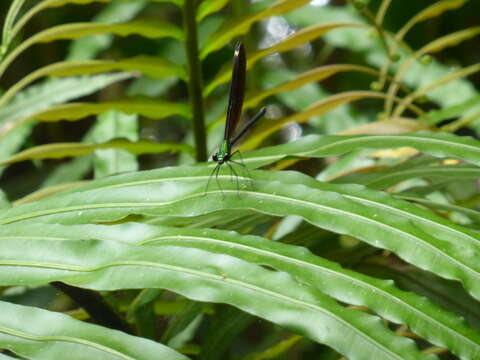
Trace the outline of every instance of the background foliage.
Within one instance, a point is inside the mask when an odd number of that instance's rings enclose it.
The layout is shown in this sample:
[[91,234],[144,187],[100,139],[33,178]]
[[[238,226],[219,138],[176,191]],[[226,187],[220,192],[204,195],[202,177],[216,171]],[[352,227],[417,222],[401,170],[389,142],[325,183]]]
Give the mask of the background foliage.
[[[14,0],[0,2],[4,22],[1,41],[0,148],[1,183],[0,240],[0,359],[57,359],[69,354],[70,359],[354,359],[480,359],[480,222],[479,61],[478,45],[480,4],[474,0],[405,1],[202,0]],[[244,108],[248,117],[267,104],[267,115],[240,144],[248,171],[238,167],[238,180],[226,169],[206,188],[214,164],[204,162],[220,143],[224,124],[233,44],[240,39],[245,43],[248,55],[247,91]]]

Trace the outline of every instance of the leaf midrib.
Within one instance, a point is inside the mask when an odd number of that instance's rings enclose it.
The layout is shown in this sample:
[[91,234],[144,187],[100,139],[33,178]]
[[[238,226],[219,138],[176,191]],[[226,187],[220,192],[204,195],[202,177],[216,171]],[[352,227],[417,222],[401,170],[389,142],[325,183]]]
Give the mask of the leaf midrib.
[[[379,136],[371,136],[357,137],[343,140],[339,140],[334,142],[316,147],[312,150],[290,154],[280,154],[263,156],[257,157],[245,158],[245,163],[269,160],[283,157],[288,155],[301,157],[302,156],[308,156],[323,151],[328,150],[328,148],[340,146],[351,143],[375,140],[410,140],[434,143],[434,144],[458,147],[462,147],[468,150],[480,153],[480,149],[477,147],[457,142],[439,139],[433,139],[428,137],[414,136],[387,136],[383,135]],[[405,145],[403,146],[414,147],[414,146]],[[350,150],[346,150],[342,152],[347,152]]]
[[[340,318],[334,313],[318,306],[281,294],[247,283],[222,275],[218,275],[173,265],[160,264],[146,261],[116,261],[96,266],[90,266],[84,267],[73,265],[33,262],[0,260],[0,266],[20,266],[58,270],[87,273],[93,272],[112,267],[121,266],[141,266],[153,268],[158,268],[179,273],[182,273],[221,282],[229,282],[234,286],[248,289],[252,291],[265,294],[268,296],[275,297],[281,300],[295,304],[324,314],[334,319],[361,336],[375,347],[395,358],[399,360],[405,359],[392,352],[382,344],[376,341],[366,333],[348,323],[344,319]],[[129,357],[127,359],[136,360]]]
[[0,326],[0,332],[13,336],[15,336],[29,340],[40,341],[57,341],[73,343],[84,345],[95,349],[101,351],[105,352],[126,360],[137,360],[129,356],[123,354],[115,350],[99,344],[89,341],[83,339],[75,338],[67,336],[44,336],[29,334],[16,330],[10,329]]
[[[275,257],[282,260],[296,265],[300,267],[309,267],[314,269],[317,268],[326,273],[334,274],[334,276],[342,277],[347,280],[375,293],[375,292],[380,294],[384,297],[389,298],[401,306],[408,308],[413,312],[420,316],[430,320],[430,322],[436,323],[439,328],[442,328],[456,337],[460,336],[475,346],[479,346],[479,344],[461,333],[455,332],[448,326],[431,317],[427,314],[422,312],[399,298],[393,294],[391,294],[386,291],[367,282],[364,282],[354,277],[349,277],[348,275],[320,265],[300,260],[295,258],[247,245],[234,242],[226,241],[213,238],[209,238],[197,236],[186,235],[180,235],[181,238],[214,243],[218,243],[223,245],[227,242],[232,247],[243,248],[249,252],[254,252],[258,254],[262,254],[268,257]],[[138,243],[142,245],[165,239],[178,240],[178,236],[160,236]]]
[[327,206],[309,202],[304,200],[295,199],[277,195],[240,190],[218,190],[214,191],[209,191],[204,194],[195,194],[170,201],[164,202],[142,203],[111,203],[95,204],[72,206],[68,207],[45,210],[17,216],[12,218],[7,218],[0,221],[0,225],[28,219],[33,217],[44,216],[62,212],[89,210],[108,208],[115,208],[128,207],[137,208],[158,207],[175,204],[175,203],[203,196],[207,194],[222,193],[243,193],[248,195],[253,193],[258,197],[259,195],[268,198],[273,198],[287,203],[296,202],[311,207],[322,208],[348,216],[359,218],[363,221],[373,223],[380,227],[382,227],[388,231],[403,234],[403,236],[412,239],[416,243],[420,243],[420,246],[430,249],[441,257],[450,259],[450,261],[467,270],[467,272],[474,273],[478,277],[480,272],[472,268],[446,253],[443,252],[432,244],[422,240],[404,231],[383,223],[376,221],[364,216]]
[[460,237],[461,237],[470,242],[473,246],[480,247],[480,241],[458,230],[452,228],[441,223],[431,220],[427,218],[420,217],[412,213],[407,212],[385,204],[356,196],[343,193],[340,193],[345,197],[358,202],[382,208],[387,209],[393,213],[397,213],[411,219],[416,220],[421,223],[421,222],[428,223],[433,226],[442,228],[448,232],[453,233]]
[[395,179],[399,177],[410,176],[412,175],[417,176],[425,176],[430,177],[435,176],[439,176],[438,174],[450,176],[458,175],[459,172],[464,173],[471,173],[478,176],[480,173],[480,169],[476,168],[454,168],[450,169],[446,168],[425,168],[421,169],[413,169],[396,171],[392,173],[385,174],[378,176],[374,177],[369,181],[365,183],[371,186],[376,184],[380,184],[391,179]]

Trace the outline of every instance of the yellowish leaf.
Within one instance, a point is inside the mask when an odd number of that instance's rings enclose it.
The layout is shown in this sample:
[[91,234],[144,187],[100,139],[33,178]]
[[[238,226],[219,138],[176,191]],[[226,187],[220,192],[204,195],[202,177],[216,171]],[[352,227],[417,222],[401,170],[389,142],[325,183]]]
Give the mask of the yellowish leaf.
[[396,41],[402,40],[405,35],[414,25],[432,18],[437,17],[446,11],[456,9],[464,5],[468,0],[442,0],[431,5],[424,9],[419,12],[414,16],[399,30],[395,36]]
[[0,166],[8,165],[14,163],[28,160],[41,159],[59,159],[67,157],[86,155],[98,149],[107,149],[112,148],[125,150],[138,155],[148,153],[176,152],[181,151],[192,153],[192,148],[186,144],[168,143],[157,143],[150,140],[142,140],[134,142],[126,139],[115,139],[108,142],[99,144],[89,143],[57,143],[37,146],[18,153],[6,160],[0,162]]
[[427,126],[419,122],[412,119],[404,118],[396,118],[394,119],[385,120],[381,121],[377,121],[363,125],[343,131],[340,135],[359,135],[368,134],[372,135],[391,134],[403,134],[418,131],[424,130],[428,130]]
[[[321,100],[311,105],[306,109],[302,111],[281,119],[276,119],[273,121],[265,121],[254,130],[252,135],[249,138],[241,147],[245,149],[251,149],[257,146],[267,137],[277,131],[290,122],[297,122],[301,123],[307,121],[313,117],[322,115],[339,106],[362,99],[373,98],[384,99],[385,95],[384,93],[369,91],[350,91],[334,95]],[[421,114],[422,110],[414,106],[410,106],[410,109],[416,113]]]
[[40,32],[24,41],[9,54],[0,65],[0,76],[16,57],[28,48],[35,44],[49,42],[57,40],[69,40],[76,39],[87,36],[108,33],[113,33],[119,36],[126,36],[135,34],[150,38],[172,37],[178,39],[183,39],[183,33],[181,29],[174,25],[166,22],[147,20],[139,20],[126,23],[114,24],[92,23],[74,23],[56,26]]
[[184,68],[158,57],[142,56],[133,57],[133,58],[118,60],[100,60],[78,61],[68,61],[55,63],[41,68],[35,71],[23,78],[5,92],[0,99],[0,108],[9,101],[21,90],[38,79],[48,76],[61,77],[92,74],[97,73],[123,70],[124,71],[138,71],[152,78],[159,79],[169,77],[177,77],[186,80],[187,76],[186,72]]
[[[272,54],[291,50],[309,41],[311,41],[319,37],[332,30],[344,27],[352,27],[369,28],[368,25],[355,23],[327,23],[329,24],[314,25],[301,30],[293,34],[271,47],[253,52],[250,55],[247,60],[247,69],[251,68],[255,63],[264,57]],[[205,88],[204,93],[205,97],[209,94],[218,86],[230,80],[231,76],[230,70],[231,66],[225,66],[210,84]]]
[[217,50],[224,46],[232,39],[237,36],[247,33],[252,25],[256,22],[260,21],[268,17],[276,15],[280,15],[302,6],[311,0],[280,0],[263,10],[252,14],[248,14],[242,17],[237,17],[230,19],[226,19],[220,29],[213,34],[206,40],[205,45],[200,55],[202,59],[212,52]]
[[182,103],[174,103],[146,98],[134,98],[122,100],[99,103],[70,103],[53,106],[42,111],[33,114],[26,118],[20,119],[14,123],[6,123],[0,131],[0,139],[13,129],[29,121],[36,121],[51,122],[63,120],[72,121],[76,121],[89,116],[102,114],[111,110],[115,110],[130,114],[137,114],[154,119],[160,119],[174,115],[178,115],[186,117],[190,117],[190,110],[188,106]]

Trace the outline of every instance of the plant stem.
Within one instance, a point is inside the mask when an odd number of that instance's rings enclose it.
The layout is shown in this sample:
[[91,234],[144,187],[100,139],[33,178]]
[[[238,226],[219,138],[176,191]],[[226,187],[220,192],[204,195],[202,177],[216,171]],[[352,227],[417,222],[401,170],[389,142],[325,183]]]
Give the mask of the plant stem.
[[392,55],[392,54],[387,38],[385,31],[380,23],[379,25],[376,20],[374,15],[366,8],[365,8],[360,11],[363,16],[369,21],[372,26],[376,29],[382,44],[385,49],[388,58],[391,59]]
[[460,129],[460,128],[465,127],[469,125],[480,118],[480,112],[475,112],[475,113],[462,117],[459,119],[452,122],[441,127],[441,131],[453,133]]
[[382,25],[386,12],[389,6],[390,6],[391,0],[382,0],[382,2],[376,16],[376,23],[380,26]]
[[188,86],[190,102],[192,110],[192,117],[194,134],[196,151],[196,161],[201,162],[207,160],[206,137],[204,114],[204,103],[202,93],[202,75],[198,47],[196,16],[196,0],[185,0],[183,10],[183,15],[184,29],[186,37],[186,50],[188,66],[189,76]]

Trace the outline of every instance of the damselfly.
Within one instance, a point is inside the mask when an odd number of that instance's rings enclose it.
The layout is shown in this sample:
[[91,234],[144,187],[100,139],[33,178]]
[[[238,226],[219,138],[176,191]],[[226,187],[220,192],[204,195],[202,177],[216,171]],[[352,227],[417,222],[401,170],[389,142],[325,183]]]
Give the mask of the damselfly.
[[233,65],[229,99],[223,140],[217,152],[212,156],[212,160],[217,163],[207,183],[206,192],[212,177],[215,175],[218,187],[221,189],[220,183],[218,181],[218,176],[221,166],[226,164],[237,178],[237,186],[238,184],[238,175],[231,164],[232,163],[243,166],[248,171],[243,163],[232,160],[232,158],[236,153],[240,154],[238,150],[232,152],[233,148],[243,136],[259,119],[265,115],[266,111],[265,107],[261,108],[259,112],[233,137],[233,133],[241,117],[245,89],[246,67],[246,56],[244,47],[242,43],[238,42],[235,48],[233,59]]

